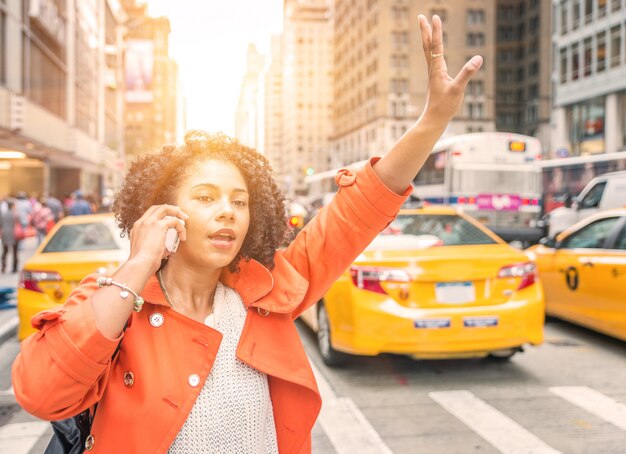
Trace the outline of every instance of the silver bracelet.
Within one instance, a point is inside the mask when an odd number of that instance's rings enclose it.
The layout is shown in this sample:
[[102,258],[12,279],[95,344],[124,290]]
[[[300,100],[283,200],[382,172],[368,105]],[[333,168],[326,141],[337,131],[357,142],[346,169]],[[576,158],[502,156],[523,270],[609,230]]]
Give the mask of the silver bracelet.
[[131,294],[133,295],[134,299],[134,308],[133,308],[135,312],[140,312],[144,303],[144,299],[124,284],[121,284],[113,281],[111,277],[106,277],[102,276],[102,277],[97,278],[97,286],[101,287],[114,285],[122,289],[120,296],[125,299]]

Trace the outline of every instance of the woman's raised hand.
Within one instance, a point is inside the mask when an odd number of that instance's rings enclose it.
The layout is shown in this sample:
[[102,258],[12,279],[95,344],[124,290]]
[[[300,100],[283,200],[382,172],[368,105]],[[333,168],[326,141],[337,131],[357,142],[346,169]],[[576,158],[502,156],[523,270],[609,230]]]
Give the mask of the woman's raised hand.
[[165,240],[167,231],[171,228],[176,229],[181,241],[186,241],[186,231],[184,223],[189,217],[179,207],[171,205],[153,205],[146,211],[142,217],[135,222],[131,230],[130,235],[131,250],[129,260],[144,261],[150,265],[152,269],[152,273],[157,271],[163,258],[167,257],[170,253],[165,246]]
[[475,56],[471,58],[454,78],[449,75],[445,59],[443,44],[443,33],[441,19],[436,15],[432,17],[432,26],[424,15],[418,17],[421,32],[424,55],[428,68],[428,90],[426,104],[422,115],[431,117],[433,121],[449,122],[457,112],[462,104],[464,92],[469,81],[479,70],[483,61],[481,56]]

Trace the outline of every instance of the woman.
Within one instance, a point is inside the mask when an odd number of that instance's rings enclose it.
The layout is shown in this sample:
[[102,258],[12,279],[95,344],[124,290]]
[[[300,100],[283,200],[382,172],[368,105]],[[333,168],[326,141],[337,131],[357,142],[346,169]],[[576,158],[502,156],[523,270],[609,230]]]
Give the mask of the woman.
[[[410,183],[462,101],[463,90],[483,61],[479,56],[470,60],[455,79],[449,78],[443,56],[441,22],[435,15],[432,28],[424,16],[419,18],[430,75],[428,101],[421,117],[384,158],[375,158],[360,171],[342,170],[336,178],[340,189],[333,202],[316,216],[286,249],[277,251],[285,236],[287,222],[281,194],[270,174],[269,164],[263,156],[225,137],[196,132],[187,134],[185,144],[135,161],[113,206],[121,226],[131,235],[130,259],[99,289],[96,274],[85,279],[62,308],[41,313],[32,320],[41,331],[25,341],[12,369],[16,399],[28,411],[46,420],[69,417],[99,402],[87,448],[96,452],[236,452],[289,453],[310,452],[310,432],[321,407],[320,394],[292,320],[317,301],[349,264],[394,217],[410,190]],[[182,240],[176,252],[170,253],[164,246],[168,230],[174,228]],[[112,362],[110,358],[121,339],[121,350]],[[145,303],[132,296],[140,291]]]
[[15,230],[16,224],[20,222],[20,217],[16,209],[14,201],[10,199],[6,201],[7,210],[4,212],[0,212],[0,229],[1,233],[0,238],[2,242],[2,256],[1,269],[2,273],[6,272],[7,257],[10,249],[12,251],[13,259],[12,273],[18,273],[18,255],[20,239],[18,237]]

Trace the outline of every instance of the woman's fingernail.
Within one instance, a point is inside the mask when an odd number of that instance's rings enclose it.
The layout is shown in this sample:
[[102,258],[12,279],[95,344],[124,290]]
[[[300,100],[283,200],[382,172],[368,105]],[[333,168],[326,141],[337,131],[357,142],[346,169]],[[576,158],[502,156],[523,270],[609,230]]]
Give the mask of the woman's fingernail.
[[482,65],[483,59],[481,56],[474,56],[470,61],[475,67],[479,67]]

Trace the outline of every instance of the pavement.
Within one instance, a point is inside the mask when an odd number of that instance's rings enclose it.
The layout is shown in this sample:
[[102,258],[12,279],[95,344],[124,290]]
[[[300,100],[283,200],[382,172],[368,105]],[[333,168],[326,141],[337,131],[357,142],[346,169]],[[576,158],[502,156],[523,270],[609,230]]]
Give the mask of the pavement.
[[[20,273],[13,273],[8,272],[4,273],[0,273],[0,289],[8,288],[13,290],[12,298],[6,303],[0,305],[0,344],[9,338],[15,336],[18,324],[17,311],[15,304],[15,300],[19,281]],[[20,268],[33,254],[37,247],[37,243],[36,238],[27,238],[22,242],[19,253],[19,263]],[[9,255],[8,259],[13,259]]]

